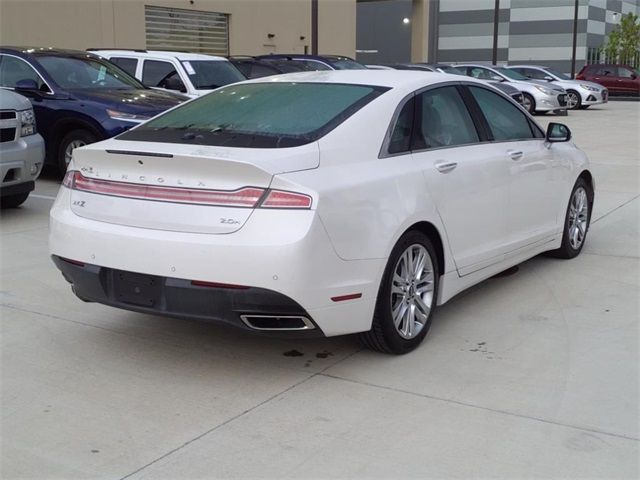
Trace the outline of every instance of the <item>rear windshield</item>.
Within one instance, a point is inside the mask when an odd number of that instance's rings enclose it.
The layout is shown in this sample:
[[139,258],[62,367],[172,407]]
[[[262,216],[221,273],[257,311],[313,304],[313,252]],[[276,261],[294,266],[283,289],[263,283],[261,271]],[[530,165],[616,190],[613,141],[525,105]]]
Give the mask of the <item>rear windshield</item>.
[[227,61],[204,60],[181,61],[193,85],[197,89],[214,89],[232,83],[239,82],[245,80],[244,75],[233,65]]
[[388,89],[382,87],[348,84],[310,83],[279,83],[270,82],[227,86],[176,108],[120,135],[119,139],[128,140],[257,148],[280,148],[302,145],[316,140],[330,131],[358,110]]

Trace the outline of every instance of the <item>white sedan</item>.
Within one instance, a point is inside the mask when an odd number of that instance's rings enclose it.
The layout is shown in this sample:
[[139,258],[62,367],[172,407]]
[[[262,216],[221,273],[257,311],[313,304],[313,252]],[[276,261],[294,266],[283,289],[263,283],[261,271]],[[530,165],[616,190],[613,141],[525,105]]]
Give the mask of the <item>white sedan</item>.
[[296,73],[230,85],[169,111],[117,137],[77,149],[51,212],[50,250],[54,261],[79,298],[139,312],[224,322],[255,331],[328,336],[356,333],[370,349],[399,354],[413,350],[426,336],[435,309],[465,289],[542,252],[572,259],[583,249],[593,204],[594,184],[586,156],[572,143],[569,128],[552,122],[546,132],[512,99],[474,79],[438,73],[369,70]]

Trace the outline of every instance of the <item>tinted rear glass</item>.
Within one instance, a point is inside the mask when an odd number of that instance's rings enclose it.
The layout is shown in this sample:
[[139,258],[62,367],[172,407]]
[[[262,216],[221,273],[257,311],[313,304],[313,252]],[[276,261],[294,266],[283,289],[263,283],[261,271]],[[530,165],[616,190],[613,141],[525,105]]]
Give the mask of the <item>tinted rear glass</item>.
[[270,83],[237,84],[222,88],[177,108],[119,136],[122,140],[130,140],[256,148],[277,148],[297,146],[316,140],[330,131],[358,110],[388,89],[380,87],[362,85],[318,83]]

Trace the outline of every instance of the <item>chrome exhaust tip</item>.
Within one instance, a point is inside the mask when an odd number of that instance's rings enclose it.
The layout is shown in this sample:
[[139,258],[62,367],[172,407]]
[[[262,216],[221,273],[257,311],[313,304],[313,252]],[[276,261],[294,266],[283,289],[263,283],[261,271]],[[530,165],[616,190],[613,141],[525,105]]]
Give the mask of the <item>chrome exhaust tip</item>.
[[270,331],[291,331],[310,330],[316,328],[312,321],[304,316],[274,315],[255,315],[241,315],[240,317],[244,324],[253,330]]

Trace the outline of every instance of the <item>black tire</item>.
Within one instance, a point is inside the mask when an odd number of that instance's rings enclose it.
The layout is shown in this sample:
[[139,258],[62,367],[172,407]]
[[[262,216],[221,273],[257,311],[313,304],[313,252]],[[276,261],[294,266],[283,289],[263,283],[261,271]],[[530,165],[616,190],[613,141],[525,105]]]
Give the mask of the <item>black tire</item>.
[[[439,284],[439,275],[437,258],[434,247],[426,235],[418,231],[409,231],[402,236],[392,251],[383,275],[379,291],[373,318],[371,330],[358,334],[359,338],[363,345],[372,350],[396,355],[408,353],[417,347],[423,340],[427,334],[431,324],[431,320],[436,307]],[[396,329],[392,318],[391,291],[394,272],[400,258],[407,249],[416,245],[423,246],[429,254],[433,270],[433,283],[432,298],[429,313],[420,331],[412,339],[403,338]]]
[[[523,92],[523,99],[524,99],[523,103],[525,104],[525,109],[532,115],[536,114],[535,113],[536,106],[535,99],[531,95],[525,92],[524,94]],[[527,104],[528,102],[529,106],[527,108]]]
[[581,110],[585,110],[589,108],[591,106],[589,105],[582,105],[579,107]]
[[[594,194],[591,185],[584,178],[580,177],[576,182],[571,192],[567,206],[563,230],[563,236],[561,246],[556,250],[547,253],[551,256],[563,259],[570,259],[579,255],[586,241],[587,234],[589,229],[592,211]],[[577,248],[573,246],[570,237],[570,213],[571,203],[574,198],[574,194],[581,188],[585,190],[587,199],[588,211],[586,215],[586,225],[583,237],[581,242]]]
[[581,109],[582,107],[582,101],[580,93],[574,90],[567,90],[567,97],[569,94],[574,95],[575,95],[576,99],[576,103],[577,102],[575,106],[570,109],[572,110]]
[[79,144],[86,145],[96,142],[99,138],[93,133],[84,129],[76,129],[67,133],[60,142],[58,149],[58,158],[57,162],[60,173],[64,175],[66,172],[68,163],[66,159],[66,152],[68,147],[74,142]]
[[0,198],[0,206],[2,209],[11,208],[17,208],[26,201],[29,195],[29,192],[17,194],[4,196]]

